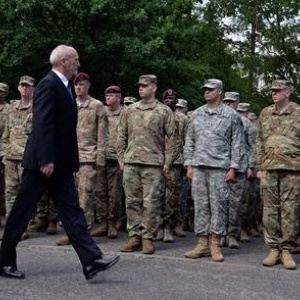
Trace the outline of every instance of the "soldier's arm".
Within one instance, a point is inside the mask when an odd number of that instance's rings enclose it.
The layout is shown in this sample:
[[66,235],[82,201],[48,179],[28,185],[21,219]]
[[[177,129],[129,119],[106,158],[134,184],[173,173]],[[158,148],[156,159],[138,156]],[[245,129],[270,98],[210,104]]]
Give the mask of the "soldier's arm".
[[180,146],[179,144],[178,131],[175,122],[175,118],[173,112],[169,109],[166,114],[165,123],[165,131],[166,135],[165,142],[166,140],[165,151],[165,165],[170,167],[179,156],[179,150]]
[[124,163],[124,154],[127,147],[128,137],[128,133],[127,114],[128,110],[124,110],[121,114],[118,128],[117,145],[117,156],[121,169]]
[[106,153],[108,141],[108,119],[106,111],[105,106],[102,105],[97,108],[97,155],[96,162],[97,166],[105,166],[106,158]]

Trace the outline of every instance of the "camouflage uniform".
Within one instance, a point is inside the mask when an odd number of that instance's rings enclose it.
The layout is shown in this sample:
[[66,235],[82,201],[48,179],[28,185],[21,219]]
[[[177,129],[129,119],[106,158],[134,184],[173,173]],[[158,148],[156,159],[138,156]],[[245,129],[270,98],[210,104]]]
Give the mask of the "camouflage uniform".
[[218,107],[213,110],[208,109],[207,105],[201,106],[192,113],[191,120],[188,127],[184,152],[185,165],[189,166],[193,166],[192,196],[194,200],[195,210],[195,233],[198,235],[207,235],[212,233],[218,235],[226,235],[227,209],[227,204],[229,193],[229,184],[224,179],[228,168],[239,169],[240,166],[242,142],[242,125],[239,117],[235,111],[221,103]]
[[117,158],[117,138],[118,128],[123,107],[118,108],[120,109],[114,110],[106,109],[108,118],[108,144],[106,152],[106,163],[105,167],[99,173],[97,177],[97,187],[95,193],[96,199],[96,213],[98,218],[102,221],[111,220],[115,221],[118,216],[117,215],[120,210],[122,193],[121,194],[122,186],[121,173],[119,164]]
[[[118,132],[118,145],[117,149],[118,159],[120,163],[125,163],[123,178],[126,200],[127,222],[127,229],[130,237],[135,236],[143,237],[143,239],[152,240],[159,226],[158,221],[161,214],[162,196],[164,185],[163,165],[171,166],[178,154],[178,149],[174,146],[177,144],[176,140],[174,115],[171,109],[157,101],[148,102],[141,100],[127,108],[122,115]],[[171,147],[165,150],[165,139],[168,136]]]
[[0,154],[0,216],[5,216],[5,210],[6,212],[5,203],[5,167],[3,163],[2,164],[3,155],[2,144],[2,137],[4,132],[6,121],[7,121],[9,104],[5,103],[0,104]]
[[[163,215],[164,223],[166,229],[174,230],[175,226],[179,223],[179,217],[181,222],[183,220],[182,214],[180,216],[179,209],[180,193],[182,185],[183,175],[183,148],[185,136],[186,131],[188,122],[188,117],[181,113],[174,113],[176,129],[177,129],[179,158],[175,161],[170,170],[169,174],[166,175],[165,204]],[[167,141],[168,144],[168,138]]]
[[32,103],[26,104],[19,100],[12,100],[9,107],[7,120],[2,139],[3,154],[7,162],[5,168],[6,201],[6,214],[7,216],[10,212],[16,196],[21,177],[22,170],[21,163],[27,137],[31,129],[32,121]]
[[272,248],[280,247],[290,249],[296,242],[299,226],[300,192],[300,107],[297,103],[290,102],[286,108],[281,112],[276,109],[276,105],[272,105],[263,109],[258,119],[257,125],[256,148],[256,157],[257,169],[262,171],[261,186],[261,194],[263,201],[263,223],[265,228],[264,235],[266,243]]
[[87,222],[89,228],[91,228],[93,223],[93,215],[94,193],[96,186],[96,176],[97,174],[96,167],[105,167],[105,155],[107,144],[107,137],[108,121],[105,107],[100,101],[88,96],[86,101],[82,102],[77,99],[78,113],[77,134],[80,166],[77,175],[77,182],[80,205],[84,211]]

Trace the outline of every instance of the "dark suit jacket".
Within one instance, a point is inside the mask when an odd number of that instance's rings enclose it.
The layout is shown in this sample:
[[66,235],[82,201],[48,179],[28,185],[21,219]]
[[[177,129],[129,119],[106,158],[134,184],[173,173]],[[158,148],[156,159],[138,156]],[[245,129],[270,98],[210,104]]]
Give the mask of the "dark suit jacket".
[[78,171],[79,165],[79,160],[76,131],[77,119],[77,110],[76,103],[63,83],[56,73],[50,71],[39,83],[36,88],[33,97],[33,128],[28,138],[23,157],[23,168],[33,170],[39,170],[41,165],[49,163],[54,163],[54,172],[69,172]]

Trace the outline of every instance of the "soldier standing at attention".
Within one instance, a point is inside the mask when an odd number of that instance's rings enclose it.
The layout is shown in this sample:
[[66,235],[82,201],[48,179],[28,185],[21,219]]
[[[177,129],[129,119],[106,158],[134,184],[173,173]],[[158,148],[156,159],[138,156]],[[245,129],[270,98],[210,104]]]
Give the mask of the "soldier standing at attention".
[[[140,75],[138,84],[141,100],[136,103],[129,106],[122,115],[118,132],[118,145],[117,149],[120,166],[123,171],[124,188],[126,197],[127,227],[129,238],[128,242],[121,246],[120,252],[129,252],[142,250],[143,254],[154,254],[154,250],[153,239],[158,229],[161,212],[161,202],[164,185],[164,174],[168,173],[170,168],[178,154],[175,146],[176,142],[176,134],[174,115],[170,108],[158,101],[155,97],[157,89],[157,77],[154,75]],[[170,138],[170,144],[174,143],[174,147],[168,147],[168,152],[165,146],[165,139]]]
[[5,203],[5,167],[2,161],[3,156],[2,151],[2,137],[4,130],[8,114],[8,108],[9,104],[5,103],[5,99],[8,94],[9,89],[8,85],[4,83],[0,83],[0,161],[0,213],[0,227],[1,225],[1,216],[5,216],[6,212]]
[[121,105],[121,90],[119,86],[113,85],[106,88],[105,93],[105,99],[107,107],[108,125],[108,140],[107,149],[105,154],[106,162],[104,167],[99,168],[99,172],[97,178],[97,186],[95,191],[96,205],[96,214],[100,221],[100,226],[91,232],[91,236],[106,236],[109,238],[117,238],[116,219],[118,210],[121,204],[121,196],[122,184],[120,180],[120,166],[117,159],[117,133],[120,120],[120,116],[123,109]]
[[269,267],[273,266],[281,261],[285,268],[293,270],[297,268],[291,254],[292,247],[295,246],[299,229],[300,184],[300,105],[289,101],[292,93],[293,89],[291,82],[284,80],[274,80],[270,89],[274,104],[263,109],[257,121],[256,152],[257,176],[261,181],[261,194],[263,202],[263,214],[264,234],[265,242],[270,248],[270,252],[267,257],[263,260],[262,264]]
[[[94,192],[96,184],[96,174],[97,170],[105,166],[105,153],[107,145],[107,135],[108,121],[105,107],[101,101],[93,98],[89,95],[90,81],[90,77],[88,74],[81,72],[74,77],[73,82],[75,88],[77,108],[78,110],[77,135],[79,155],[79,170],[77,174],[77,186],[80,206],[84,211],[89,231],[92,227],[94,218],[94,210],[93,206],[94,202]],[[56,241],[57,245],[66,245],[71,244],[67,234]]]
[[[20,78],[18,86],[19,91],[21,96],[21,100],[14,100],[10,101],[10,105],[8,113],[8,117],[2,139],[3,153],[3,157],[2,161],[5,165],[6,204],[6,215],[8,216],[15,200],[21,179],[22,169],[21,165],[26,142],[27,138],[32,126],[32,100],[33,96],[35,79],[29,76],[25,75]],[[22,239],[25,239],[29,237],[28,233],[26,232],[22,235]]]
[[[235,111],[230,108],[225,104],[221,102],[221,98],[223,87],[222,81],[215,79],[208,79],[202,87],[207,104],[200,107],[193,112],[188,127],[184,151],[185,165],[188,167],[187,172],[187,176],[192,179],[192,195],[194,200],[195,212],[195,232],[199,239],[197,246],[192,250],[185,253],[185,257],[194,259],[199,257],[211,255],[214,262],[221,262],[224,260],[220,245],[220,241],[221,237],[226,235],[227,211],[227,203],[229,195],[229,183],[235,179],[236,171],[240,167],[242,143],[243,143],[242,132],[242,126],[240,118]],[[211,236],[210,251],[209,248],[209,236]]]

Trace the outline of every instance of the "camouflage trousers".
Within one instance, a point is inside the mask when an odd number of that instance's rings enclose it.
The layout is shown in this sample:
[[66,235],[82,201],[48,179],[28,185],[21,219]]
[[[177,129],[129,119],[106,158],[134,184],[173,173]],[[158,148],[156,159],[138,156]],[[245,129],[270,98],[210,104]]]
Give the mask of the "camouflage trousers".
[[164,227],[173,230],[177,224],[179,220],[179,199],[182,180],[182,173],[183,165],[173,165],[170,170],[169,174],[165,178],[165,194],[163,198],[164,199],[163,204],[163,213]]
[[91,228],[93,224],[93,213],[94,193],[96,181],[96,168],[95,164],[91,163],[80,163],[79,170],[76,176],[76,183],[78,191],[79,201],[80,207],[84,210],[85,216],[87,222],[88,228]]
[[119,164],[117,160],[106,160],[106,166],[101,168],[97,175],[97,183],[95,193],[95,207],[97,219],[102,220],[107,219],[114,220],[118,217],[118,213],[120,214],[122,198],[122,181],[121,177],[122,173]]
[[189,180],[186,176],[186,171],[184,168],[182,173],[181,180],[179,196],[179,213],[178,218],[179,222],[183,222],[186,216],[187,212],[187,204],[190,187],[190,178]]
[[226,170],[214,168],[200,167],[194,167],[192,186],[192,196],[194,200],[195,217],[194,222],[195,231],[196,235],[205,235],[213,233],[219,235],[226,235],[227,212],[228,210],[227,204],[230,190],[228,184],[225,180]]
[[127,229],[130,237],[135,235],[140,236],[146,239],[153,239],[159,227],[159,220],[161,215],[162,199],[162,195],[164,187],[164,183],[163,166],[156,166],[133,164],[126,164],[124,169],[123,178],[123,183],[125,192],[126,200],[127,224]]
[[21,174],[22,176],[23,169],[21,166],[21,161],[17,160],[6,160],[5,171],[5,189],[6,189],[5,193],[6,203],[6,213],[7,217],[9,215],[17,195],[18,190],[21,179]]
[[282,246],[284,248],[290,248],[296,245],[297,236],[299,228],[300,188],[300,171],[277,170],[271,171],[264,171],[261,180],[261,195],[263,202],[263,213],[264,235],[266,244],[272,247]]
[[241,228],[246,231],[248,231],[252,228],[256,228],[258,224],[262,222],[262,202],[260,196],[260,182],[257,178],[253,177],[246,180],[245,190],[242,197],[241,220]]
[[6,212],[5,197],[5,166],[2,162],[2,158],[4,157],[0,157],[0,216],[5,216]]
[[246,177],[245,173],[241,173],[237,172],[236,175],[234,182],[228,183],[229,188],[228,209],[227,235],[232,235],[236,237],[239,236],[241,228],[241,214],[242,202],[242,198],[245,192],[246,184]]
[[58,209],[56,204],[53,200],[49,192],[46,192],[39,202],[38,201],[36,216],[40,219],[46,219],[50,221],[58,221],[59,219],[59,214]]

